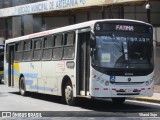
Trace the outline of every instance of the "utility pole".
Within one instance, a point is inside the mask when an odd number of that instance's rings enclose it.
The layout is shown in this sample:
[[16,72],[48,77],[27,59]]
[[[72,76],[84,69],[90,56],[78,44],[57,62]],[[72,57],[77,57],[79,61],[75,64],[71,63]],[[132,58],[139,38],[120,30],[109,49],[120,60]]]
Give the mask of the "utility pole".
[[149,0],[146,0],[146,3],[145,8],[147,11],[147,22],[150,23],[151,23],[150,10],[151,12],[151,6],[149,2]]

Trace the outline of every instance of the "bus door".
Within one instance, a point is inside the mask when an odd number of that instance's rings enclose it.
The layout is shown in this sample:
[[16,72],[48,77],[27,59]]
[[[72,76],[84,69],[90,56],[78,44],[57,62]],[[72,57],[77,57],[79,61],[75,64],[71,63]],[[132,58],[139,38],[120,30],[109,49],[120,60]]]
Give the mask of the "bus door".
[[[90,43],[89,45],[90,41],[90,29],[88,28],[81,30],[78,31],[78,37],[77,58],[77,63],[76,67],[77,65],[76,71],[77,69],[76,75],[77,73],[77,94],[80,95],[86,96],[89,95],[89,85],[90,69]],[[82,31],[84,32],[81,32]]]
[[12,44],[8,46],[8,56],[9,54],[8,59],[8,86],[14,86],[14,53],[15,55],[14,48],[14,44]]

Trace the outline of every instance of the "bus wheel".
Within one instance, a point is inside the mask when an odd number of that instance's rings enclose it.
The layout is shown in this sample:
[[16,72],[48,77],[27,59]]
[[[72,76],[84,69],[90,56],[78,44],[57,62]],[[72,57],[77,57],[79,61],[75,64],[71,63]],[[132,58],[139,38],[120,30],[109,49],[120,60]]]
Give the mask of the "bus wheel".
[[76,101],[76,99],[77,98],[73,97],[73,90],[72,85],[70,81],[68,81],[65,86],[65,99],[67,104],[72,106],[75,105]]
[[112,102],[115,104],[123,104],[124,103],[126,98],[112,98]]
[[21,77],[20,79],[20,83],[19,90],[21,95],[24,96],[26,95],[26,90],[25,86],[24,77]]

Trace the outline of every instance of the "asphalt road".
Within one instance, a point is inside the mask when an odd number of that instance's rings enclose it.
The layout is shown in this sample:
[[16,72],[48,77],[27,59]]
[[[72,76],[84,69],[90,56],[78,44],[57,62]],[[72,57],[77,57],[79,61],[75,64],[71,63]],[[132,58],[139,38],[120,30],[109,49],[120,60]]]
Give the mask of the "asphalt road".
[[160,104],[151,103],[128,100],[122,105],[114,105],[110,100],[104,101],[99,100],[79,99],[82,101],[76,106],[69,106],[61,102],[61,98],[56,96],[39,94],[37,93],[30,93],[28,96],[24,97],[20,95],[19,94],[17,89],[13,88],[9,88],[4,85],[0,84],[0,111],[2,112],[6,111],[11,112],[9,111],[16,113],[13,115],[17,115],[17,113],[22,114],[26,114],[34,112],[36,113],[40,113],[42,117],[53,117],[58,120],[62,117],[65,117],[65,119],[74,119],[74,118],[78,119],[82,117],[89,120],[95,119],[95,117],[101,120],[102,119],[108,117],[111,119],[114,118],[114,120],[119,119],[125,120],[126,116],[132,119],[136,117],[136,119],[142,119],[146,120],[147,118],[152,120],[153,119],[160,119],[160,108]]

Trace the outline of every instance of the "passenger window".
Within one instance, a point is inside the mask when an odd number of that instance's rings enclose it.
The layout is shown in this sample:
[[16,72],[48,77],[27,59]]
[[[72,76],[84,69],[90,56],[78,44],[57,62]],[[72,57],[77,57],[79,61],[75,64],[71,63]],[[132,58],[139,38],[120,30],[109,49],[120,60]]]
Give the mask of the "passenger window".
[[41,52],[42,42],[42,38],[37,38],[39,39],[33,39],[33,44],[34,42],[33,47],[34,45],[33,56],[33,60],[40,60],[41,58]]
[[41,49],[42,42],[41,39],[37,39],[39,40],[35,40],[34,43],[34,49]]
[[55,41],[55,47],[62,46],[63,42],[63,36],[61,35],[55,35],[54,39]]
[[23,50],[23,61],[30,61],[32,57],[32,41],[30,40],[26,40],[28,41],[24,41],[24,43],[23,47],[24,45]]
[[46,48],[49,48],[53,46],[53,37],[51,36],[47,36],[49,37],[45,37],[44,40],[44,46],[42,47]]
[[57,35],[55,35],[54,38],[54,42],[53,53],[53,57],[52,55],[53,60],[61,60],[62,59],[63,51],[63,45],[62,47],[63,43],[63,35],[61,34]]
[[52,51],[53,41],[53,37],[51,36],[47,36],[49,37],[44,38],[43,52],[42,59],[45,60],[51,60],[52,56]]
[[27,40],[29,41],[24,41],[24,51],[30,50],[32,45],[31,44],[31,40]]
[[23,47],[23,43],[21,42],[17,43],[16,43],[15,47],[15,51],[18,52],[22,51]]
[[22,54],[23,46],[23,42],[19,42],[15,44],[15,53],[14,60],[17,61],[21,61],[22,59]]
[[76,33],[73,32],[65,34],[65,45],[73,45],[75,41],[75,34]]
[[63,60],[64,59],[73,59],[75,55],[75,32],[68,32],[70,33],[66,33],[65,36],[64,50]]

